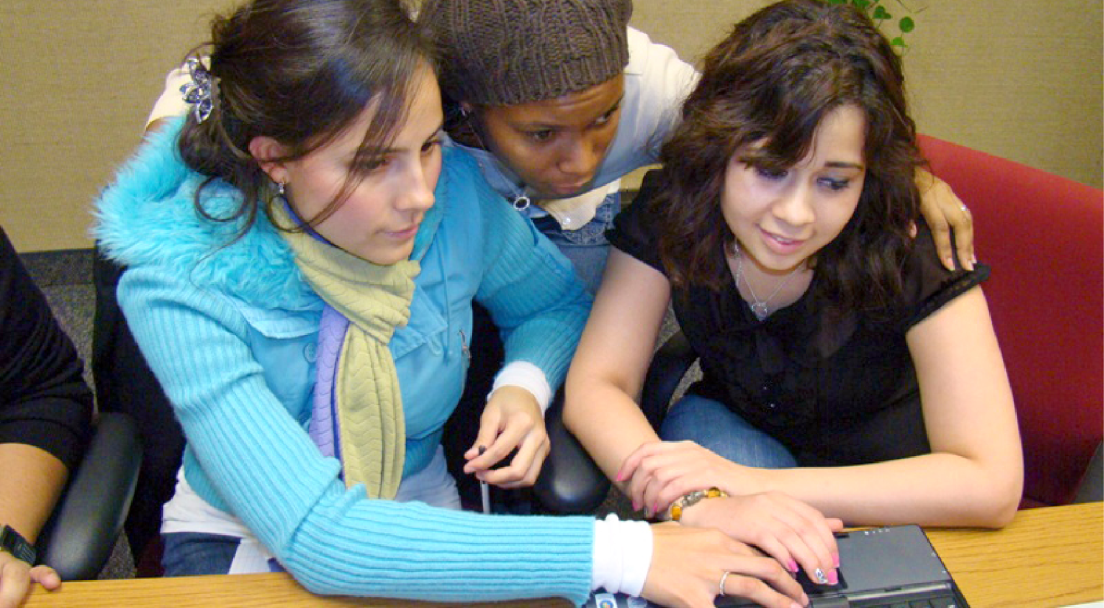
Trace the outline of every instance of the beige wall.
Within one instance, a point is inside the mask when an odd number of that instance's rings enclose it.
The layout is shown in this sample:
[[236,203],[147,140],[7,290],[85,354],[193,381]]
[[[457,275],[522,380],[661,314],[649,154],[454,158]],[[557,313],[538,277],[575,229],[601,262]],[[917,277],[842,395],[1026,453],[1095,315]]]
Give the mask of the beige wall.
[[161,91],[164,72],[180,61],[187,50],[204,39],[207,21],[214,10],[232,4],[232,0],[192,0],[181,2],[158,0],[1,0],[0,5],[0,167],[0,221],[19,251],[89,247],[90,202],[139,140],[149,108]]
[[[0,141],[0,221],[21,251],[88,246],[89,203],[137,142],[148,107],[160,92],[162,74],[203,36],[207,17],[230,0],[167,2],[160,0],[73,0],[66,2],[3,0],[0,7]],[[1001,0],[905,0],[911,5],[926,5],[909,40],[912,47],[905,60],[916,118],[921,131],[1053,172],[1100,188],[1102,181],[1102,0],[1054,0],[1047,2],[1009,2]],[[633,23],[693,62],[726,33],[729,24],[766,3],[762,0],[637,0]]]

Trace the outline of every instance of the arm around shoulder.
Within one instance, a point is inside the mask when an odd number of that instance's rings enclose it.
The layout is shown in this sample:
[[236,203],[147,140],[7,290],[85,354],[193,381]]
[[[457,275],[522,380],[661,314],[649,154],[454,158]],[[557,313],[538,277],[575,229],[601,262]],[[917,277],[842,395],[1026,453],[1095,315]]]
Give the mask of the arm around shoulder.
[[145,128],[147,132],[163,128],[170,119],[184,115],[188,109],[188,105],[184,100],[181,91],[181,87],[187,84],[190,80],[189,72],[182,66],[178,66],[167,74],[165,80],[165,88],[155,103],[147,119]]
[[[657,161],[660,147],[666,140],[679,120],[681,106],[701,76],[692,65],[684,61],[670,47],[651,41],[647,34],[629,27],[628,32],[630,60],[625,70],[625,98],[621,121],[629,122],[642,148],[647,150],[653,161]],[[620,131],[626,131],[628,127],[622,127]]]

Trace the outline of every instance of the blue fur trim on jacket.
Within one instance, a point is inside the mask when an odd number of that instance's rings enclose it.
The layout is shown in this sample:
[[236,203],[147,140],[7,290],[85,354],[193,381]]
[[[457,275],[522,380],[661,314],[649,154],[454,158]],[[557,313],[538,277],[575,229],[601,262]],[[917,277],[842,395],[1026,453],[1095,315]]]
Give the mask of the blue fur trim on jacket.
[[[235,241],[242,221],[218,222],[201,217],[194,205],[195,191],[208,178],[189,169],[183,162],[175,143],[184,120],[180,119],[172,126],[150,136],[135,155],[121,167],[112,185],[103,192],[95,205],[92,235],[109,258],[123,265],[168,265],[191,269],[189,277],[198,286],[226,291],[253,305],[265,308],[299,309],[316,301],[317,297],[299,272],[290,249],[277,231],[262,213],[249,231]],[[236,208],[240,200],[239,191],[228,184],[215,179],[203,189],[203,204],[207,212],[216,217],[224,216]]]

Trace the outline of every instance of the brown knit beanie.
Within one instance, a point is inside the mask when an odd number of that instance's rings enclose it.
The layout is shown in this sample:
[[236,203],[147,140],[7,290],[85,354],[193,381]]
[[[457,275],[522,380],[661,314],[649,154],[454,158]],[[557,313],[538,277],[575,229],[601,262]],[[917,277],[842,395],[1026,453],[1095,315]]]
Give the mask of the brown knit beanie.
[[509,105],[549,99],[581,91],[606,81],[621,73],[628,61],[626,30],[632,11],[632,0],[425,0],[419,18],[439,48],[441,90],[452,99],[482,105]]

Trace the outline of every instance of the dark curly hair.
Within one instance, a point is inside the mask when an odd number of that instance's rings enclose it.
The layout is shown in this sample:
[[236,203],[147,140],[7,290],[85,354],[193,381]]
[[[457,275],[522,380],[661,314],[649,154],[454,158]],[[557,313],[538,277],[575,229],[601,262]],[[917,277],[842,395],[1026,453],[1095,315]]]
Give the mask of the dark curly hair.
[[922,163],[915,137],[915,125],[908,115],[900,58],[863,11],[815,0],[788,0],[769,6],[736,25],[730,35],[706,56],[701,80],[683,106],[681,124],[661,151],[666,180],[650,211],[659,216],[661,258],[675,289],[683,290],[695,284],[719,290],[728,280],[728,269],[718,252],[732,246],[735,237],[722,217],[721,206],[726,169],[741,146],[763,142],[752,161],[769,169],[786,169],[799,163],[809,152],[816,129],[826,115],[844,105],[856,105],[865,116],[865,183],[855,212],[838,237],[818,252],[813,260],[818,278],[815,296],[841,310],[881,308],[893,302],[901,293],[901,266],[912,244],[911,231],[919,211],[919,194],[913,176]]
[[[371,159],[389,144],[405,119],[414,74],[421,65],[434,65],[432,48],[400,0],[253,0],[227,16],[216,17],[212,22],[212,40],[201,48],[210,53],[210,73],[217,79],[213,111],[203,123],[190,113],[179,135],[178,148],[186,165],[209,178],[195,195],[197,213],[214,221],[240,221],[239,237],[249,230],[261,209],[270,219],[275,189],[255,158],[248,152],[249,141],[258,136],[270,136],[289,150],[285,157],[270,160],[281,162],[299,159],[332,140],[357,119],[371,101],[376,115],[358,150],[354,167],[367,167]],[[202,189],[218,178],[236,187],[243,196],[233,212],[215,217],[203,206]],[[304,218],[310,227],[319,224],[341,204],[361,177],[353,172],[329,206],[313,218]]]

